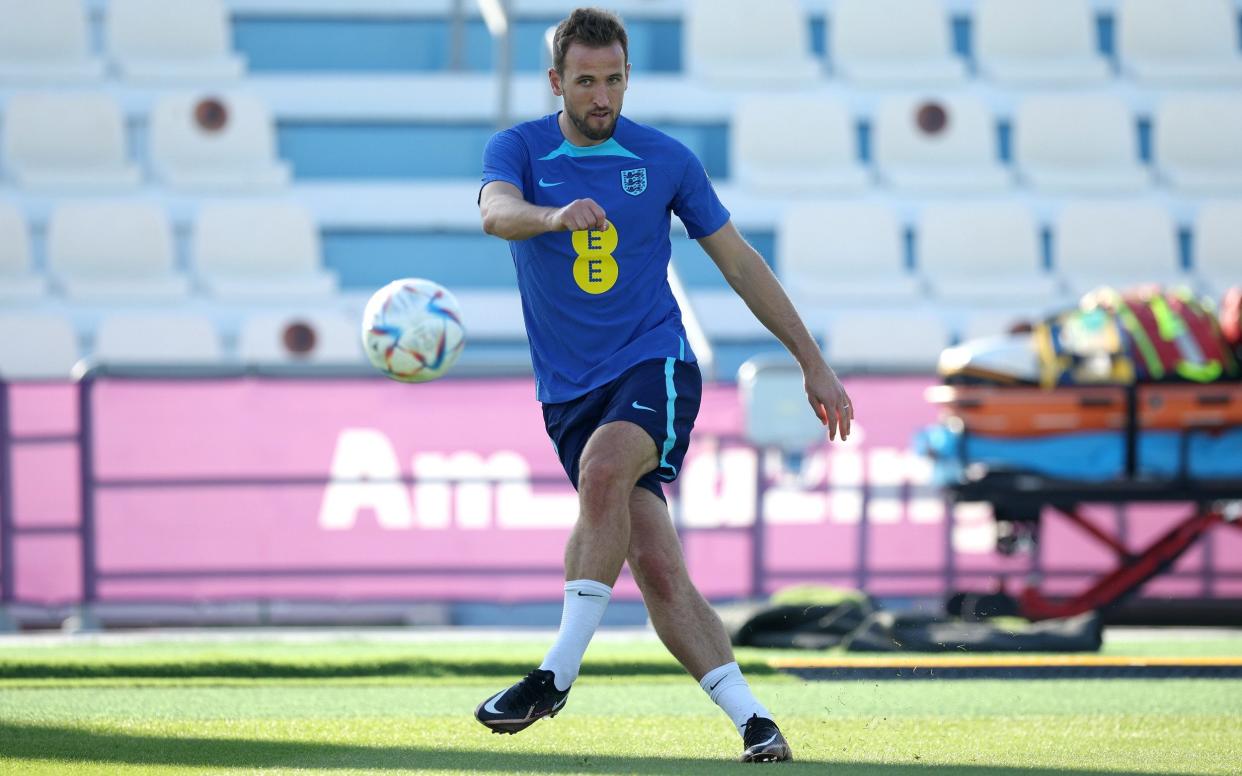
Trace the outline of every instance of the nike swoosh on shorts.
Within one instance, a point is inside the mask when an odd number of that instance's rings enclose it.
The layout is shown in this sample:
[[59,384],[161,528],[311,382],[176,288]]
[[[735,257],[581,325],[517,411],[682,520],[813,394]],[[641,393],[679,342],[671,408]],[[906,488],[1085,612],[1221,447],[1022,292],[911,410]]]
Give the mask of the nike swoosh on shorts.
[[631,406],[636,409],[641,410],[647,411],[655,413],[657,410],[640,404],[636,401],[634,401]]

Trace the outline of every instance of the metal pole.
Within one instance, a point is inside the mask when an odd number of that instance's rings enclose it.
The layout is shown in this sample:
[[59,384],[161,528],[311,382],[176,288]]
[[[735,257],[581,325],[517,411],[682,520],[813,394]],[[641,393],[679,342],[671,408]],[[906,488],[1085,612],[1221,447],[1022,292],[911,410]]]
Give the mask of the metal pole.
[[755,494],[754,517],[752,525],[751,590],[751,597],[756,600],[764,597],[765,579],[765,539],[764,498],[766,487],[766,479],[764,470],[765,448],[756,447],[755,486]]
[[88,373],[81,378],[78,384],[79,466],[81,505],[80,521],[82,570],[83,627],[93,618],[92,606],[97,602],[97,577],[94,464],[93,459],[93,427],[92,396],[95,378]]
[[453,0],[450,24],[450,39],[449,68],[453,71],[460,71],[465,69],[465,0]]
[[497,112],[497,129],[506,129],[510,126],[511,106],[511,91],[512,73],[511,50],[512,31],[513,23],[510,0],[499,0],[507,23],[497,42],[498,105]]
[[8,607],[15,602],[15,594],[14,543],[13,539],[14,527],[12,479],[13,475],[11,449],[9,385],[6,381],[0,379],[0,589],[0,629],[3,629]]

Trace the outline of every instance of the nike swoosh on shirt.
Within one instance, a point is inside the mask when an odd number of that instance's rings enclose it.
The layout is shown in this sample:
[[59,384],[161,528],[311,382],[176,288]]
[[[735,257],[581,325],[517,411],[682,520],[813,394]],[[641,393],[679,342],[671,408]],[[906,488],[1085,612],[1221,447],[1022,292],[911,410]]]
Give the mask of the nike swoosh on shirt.
[[631,406],[636,409],[641,410],[652,412],[657,412],[657,410],[640,404],[636,401],[634,401]]
[[546,188],[553,187],[561,185],[566,182],[562,181],[554,182],[547,182],[541,177],[538,182],[538,186]]

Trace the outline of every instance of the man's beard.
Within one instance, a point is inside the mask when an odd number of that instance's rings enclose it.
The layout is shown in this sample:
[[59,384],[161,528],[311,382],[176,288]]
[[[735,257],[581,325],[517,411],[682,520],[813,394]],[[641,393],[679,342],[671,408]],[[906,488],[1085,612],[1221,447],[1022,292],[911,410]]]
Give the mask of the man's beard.
[[589,139],[596,141],[601,141],[609,139],[614,131],[616,123],[616,114],[612,114],[608,123],[604,128],[600,129],[593,128],[588,122],[588,113],[581,116],[575,115],[572,111],[566,110],[566,114],[579,132]]

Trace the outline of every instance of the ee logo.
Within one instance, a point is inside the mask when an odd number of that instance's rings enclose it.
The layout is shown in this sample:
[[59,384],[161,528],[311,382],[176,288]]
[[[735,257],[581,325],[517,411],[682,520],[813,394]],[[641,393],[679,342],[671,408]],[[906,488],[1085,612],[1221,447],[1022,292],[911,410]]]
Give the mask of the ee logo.
[[587,293],[595,295],[609,291],[617,281],[619,269],[616,261],[612,254],[617,248],[619,238],[614,224],[609,221],[607,231],[583,230],[572,232],[572,245],[577,257],[573,266],[573,275],[578,286]]

